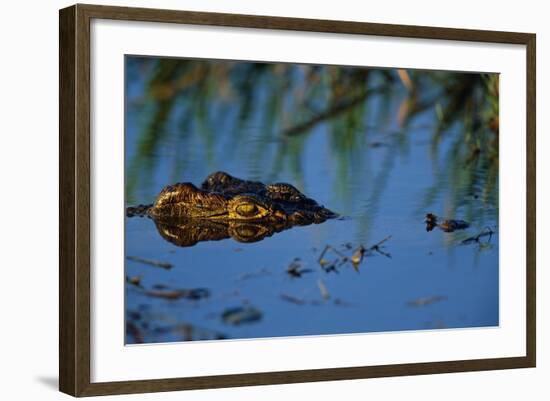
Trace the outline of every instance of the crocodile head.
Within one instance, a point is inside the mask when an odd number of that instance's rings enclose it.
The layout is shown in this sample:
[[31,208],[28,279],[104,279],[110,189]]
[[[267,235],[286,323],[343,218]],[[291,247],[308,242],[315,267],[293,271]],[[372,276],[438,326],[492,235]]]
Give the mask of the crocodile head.
[[179,183],[165,187],[158,196],[153,206],[149,209],[148,213],[151,217],[165,221],[169,219],[204,219],[214,221],[227,220],[232,221],[274,223],[286,222],[292,225],[303,225],[315,223],[320,223],[337,215],[306,196],[293,186],[285,183],[278,183],[266,185],[260,182],[242,180],[223,172],[217,172],[209,176],[203,183],[200,189],[189,183]]
[[211,192],[199,189],[190,183],[180,183],[166,187],[162,190],[154,204],[148,212],[151,217],[163,220],[172,219],[195,219],[216,221],[217,220],[256,221],[261,220],[266,222],[271,221],[286,220],[288,216],[280,206],[259,194],[227,194]]

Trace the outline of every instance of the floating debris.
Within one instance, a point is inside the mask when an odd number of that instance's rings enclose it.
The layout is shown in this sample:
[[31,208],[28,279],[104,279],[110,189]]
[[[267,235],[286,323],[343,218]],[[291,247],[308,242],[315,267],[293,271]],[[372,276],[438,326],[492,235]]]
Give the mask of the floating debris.
[[317,283],[318,287],[322,297],[324,300],[328,300],[330,298],[330,294],[326,286],[322,280],[318,278]]
[[[320,254],[317,261],[323,270],[328,273],[332,271],[339,272],[337,267],[341,266],[350,261],[355,270],[358,271],[359,267],[365,256],[370,256],[376,252],[391,259],[391,254],[382,250],[383,244],[391,238],[391,235],[390,235],[370,247],[366,248],[363,245],[359,245],[351,256],[347,256],[346,254],[330,245],[326,245],[322,252]],[[331,251],[339,257],[333,262],[331,262],[326,257],[327,251]],[[340,245],[347,250],[353,249],[353,245],[350,242]]]
[[210,340],[216,340],[229,338],[226,334],[218,331],[203,327],[197,326],[188,322],[175,320],[163,314],[150,313],[131,310],[126,310],[126,334],[128,339],[128,343],[144,343],[174,341],[174,336],[179,341]]
[[[324,265],[321,265],[321,267],[325,273],[329,273],[331,272],[338,273],[339,275],[339,271],[336,265],[337,261]],[[341,262],[340,264],[342,264]]]
[[337,306],[352,306],[353,304],[343,300],[339,298],[336,298],[333,300],[333,304]]
[[358,267],[362,261],[365,254],[366,250],[362,245],[360,245],[351,257],[351,261],[353,266],[356,271],[358,271]]
[[141,276],[126,276],[126,282],[137,287],[142,287],[141,284]]
[[151,297],[162,298],[170,300],[187,299],[194,300],[198,300],[206,298],[210,296],[210,291],[205,288],[197,288],[195,289],[160,289],[146,290],[145,293],[146,295]]
[[426,231],[432,231],[435,227],[439,227],[442,231],[447,232],[453,232],[457,230],[467,229],[470,225],[469,223],[463,220],[445,219],[441,220],[435,215],[431,213],[427,213],[425,221],[426,227]]
[[188,299],[197,300],[205,298],[207,298],[210,296],[210,292],[208,289],[204,288],[197,288],[195,289],[184,290],[188,292],[187,293],[186,298]]
[[461,243],[462,245],[466,245],[474,243],[482,244],[481,243],[480,239],[484,237],[489,237],[487,241],[484,243],[489,243],[491,240],[493,233],[494,235],[494,231],[492,231],[490,227],[485,227],[478,235],[464,239]]
[[373,251],[378,253],[389,258],[391,258],[391,254],[388,253],[384,251],[382,251],[382,244],[383,244],[387,241],[393,237],[390,235],[385,238],[372,246],[367,250],[369,251]]
[[444,296],[436,295],[438,296],[423,297],[407,302],[407,305],[414,307],[418,307],[425,306],[438,302],[448,299],[446,298],[448,297]]
[[425,218],[426,230],[427,231],[429,232],[433,230],[437,225],[437,217],[434,215],[430,213],[428,213]]
[[239,325],[245,323],[252,323],[260,320],[263,315],[261,311],[251,306],[245,306],[243,307],[236,307],[227,309],[223,312],[221,316],[223,321],[228,324],[235,325]]
[[[322,257],[318,259],[318,262],[322,269],[327,273],[333,272],[338,273],[339,273],[339,271],[336,266],[339,261],[341,265],[342,263],[341,259],[337,259],[334,261],[330,261]],[[347,260],[347,256],[345,259]]]
[[324,267],[332,263],[327,260],[323,258],[322,258],[318,260],[318,263],[322,266],[320,267]]
[[[326,301],[330,299],[330,295],[324,283],[319,279],[318,285],[323,301],[321,301],[318,299],[308,299],[300,298],[291,294],[283,293],[280,294],[280,298],[283,300],[293,304],[302,306],[308,304],[315,306],[327,305]],[[332,304],[336,306],[340,306],[344,307],[348,306],[352,306],[353,304],[343,300],[340,298],[333,298]]]
[[129,320],[126,324],[126,334],[134,339],[133,343],[139,344],[144,343],[144,338],[139,327]]
[[[326,245],[321,253],[318,258],[317,262],[325,272],[332,272],[330,271],[339,272],[336,268],[337,264],[341,265],[347,262],[349,259],[347,256],[330,245]],[[337,261],[331,262],[324,258],[328,250],[330,250],[335,253],[338,257]]]
[[170,269],[174,266],[171,263],[165,262],[149,259],[133,256],[127,256],[126,259],[129,260],[140,263],[149,265],[166,269]]
[[151,287],[158,290],[162,290],[170,288],[170,287],[164,284],[155,284]]
[[286,269],[287,274],[293,277],[297,278],[302,276],[303,274],[308,273],[313,271],[311,269],[303,268],[301,262],[299,258],[295,258]]
[[301,305],[305,304],[305,301],[303,299],[287,294],[284,293],[280,294],[281,299],[286,301],[297,305]]
[[326,245],[318,258],[318,263],[321,264],[323,260],[327,260],[325,259],[324,258],[325,254],[330,250],[340,257],[340,258],[345,259],[347,260],[348,258],[346,255],[339,251],[337,249],[330,245]]
[[263,268],[258,271],[253,272],[249,272],[241,274],[237,279],[240,280],[246,280],[252,278],[263,277],[261,276],[271,275],[271,273],[268,269],[264,268]]

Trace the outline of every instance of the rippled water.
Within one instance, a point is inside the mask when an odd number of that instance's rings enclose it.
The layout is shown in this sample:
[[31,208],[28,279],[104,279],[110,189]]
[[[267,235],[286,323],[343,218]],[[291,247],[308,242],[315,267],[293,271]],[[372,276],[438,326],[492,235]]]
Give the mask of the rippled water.
[[[342,140],[333,119],[318,123],[301,136],[284,137],[255,114],[243,121],[234,112],[208,126],[189,128],[182,115],[189,112],[181,102],[172,105],[161,135],[147,162],[134,164],[148,111],[147,104],[138,100],[148,96],[145,86],[150,77],[146,62],[140,74],[128,69],[126,128],[127,172],[127,206],[152,202],[164,185],[188,181],[199,185],[209,173],[221,170],[243,179],[291,183],[312,199],[345,217],[316,225],[296,227],[254,243],[241,243],[231,239],[201,242],[191,247],[178,247],[162,238],[150,218],[126,218],[126,256],[126,276],[135,283],[126,283],[127,343],[229,338],[247,338],[490,326],[499,325],[498,248],[498,201],[480,182],[490,174],[486,165],[465,168],[462,161],[453,160],[457,139],[465,128],[460,122],[449,128],[434,153],[431,136],[437,119],[434,111],[422,113],[404,130],[396,119],[406,91],[398,84],[386,108],[390,119],[377,119],[382,106],[376,98],[369,100],[366,113],[349,138]],[[391,236],[379,249],[366,255],[356,269],[347,262],[326,273],[318,259],[326,245],[334,247],[322,258],[329,262],[341,260],[343,253],[349,257],[362,244],[366,249]],[[437,229],[427,233],[423,218],[427,212],[471,222],[468,230],[446,233]],[[183,289],[207,289],[207,297],[168,299],[156,295]],[[496,234],[480,238],[480,242],[462,244],[463,240],[481,233],[488,226]],[[287,273],[290,263],[299,264],[300,277]],[[257,102],[261,107],[267,88],[259,86]],[[171,268],[155,266],[135,258],[170,264]],[[214,115],[220,106],[214,102],[203,106]],[[237,129],[227,129],[233,121],[242,121]],[[243,312],[234,323],[235,311]]]

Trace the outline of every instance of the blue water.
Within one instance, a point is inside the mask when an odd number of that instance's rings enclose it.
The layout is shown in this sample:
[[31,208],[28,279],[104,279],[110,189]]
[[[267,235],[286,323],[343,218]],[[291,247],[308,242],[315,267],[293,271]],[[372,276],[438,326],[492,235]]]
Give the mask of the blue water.
[[[210,118],[211,126],[186,125],[184,117],[189,111],[184,99],[174,105],[163,129],[165,133],[144,165],[135,167],[134,161],[150,104],[144,101],[149,70],[144,67],[144,73],[127,76],[126,148],[127,184],[131,168],[137,176],[127,194],[127,206],[139,203],[151,203],[163,186],[177,182],[193,182],[198,186],[209,173],[221,170],[240,178],[293,184],[308,196],[344,217],[316,225],[292,228],[255,243],[240,243],[232,239],[202,242],[192,247],[177,247],[159,235],[152,220],[145,218],[126,218],[126,255],[173,264],[171,270],[131,260],[126,261],[126,276],[139,278],[141,288],[126,283],[127,321],[132,321],[133,329],[128,331],[126,342],[158,342],[222,338],[248,338],[492,326],[499,325],[498,203],[484,196],[483,189],[450,178],[461,174],[462,166],[448,164],[456,138],[464,128],[459,124],[451,127],[435,153],[429,143],[436,117],[433,110],[420,115],[404,130],[393,117],[381,122],[376,116],[381,113],[377,98],[370,101],[349,146],[340,146],[332,121],[321,122],[306,133],[295,138],[283,138],[278,134],[282,118],[268,126],[260,116],[265,88],[258,87],[257,107],[248,120],[231,129],[238,118],[229,101],[224,118]],[[325,272],[318,263],[319,254],[327,244],[350,256],[359,245],[371,246],[389,236],[381,249],[391,257],[376,252],[364,258],[356,271],[350,263],[342,265],[337,272]],[[211,296],[200,300],[183,299],[171,300],[148,296],[143,290],[159,284],[172,289],[207,288]],[[472,224],[467,230],[447,233],[438,229],[427,233],[423,219],[427,212],[468,221]],[[261,312],[261,319],[236,325],[225,322],[221,315],[229,308],[250,306]],[[495,234],[479,243],[464,245],[460,241],[483,231],[484,227],[491,227]],[[406,91],[397,87],[390,102],[389,116],[396,115]],[[305,274],[294,278],[285,271],[295,258],[299,259]],[[215,102],[205,105],[208,115],[215,116],[222,105]],[[473,172],[484,177],[488,172],[481,167]],[[339,255],[327,252],[325,259],[335,260]]]

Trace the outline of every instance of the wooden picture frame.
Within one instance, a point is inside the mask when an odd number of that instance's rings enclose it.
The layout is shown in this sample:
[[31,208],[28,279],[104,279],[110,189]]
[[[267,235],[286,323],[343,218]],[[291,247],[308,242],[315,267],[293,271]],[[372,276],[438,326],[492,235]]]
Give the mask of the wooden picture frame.
[[[536,359],[535,275],[536,217],[535,205],[535,124],[536,116],[535,93],[535,59],[536,39],[535,34],[381,24],[259,16],[85,5],[76,5],[61,10],[59,19],[60,35],[60,115],[60,191],[59,214],[60,218],[59,355],[59,387],[62,392],[75,396],[86,396],[242,386],[352,379],[455,372],[534,367]],[[352,367],[226,375],[92,383],[90,372],[91,355],[90,314],[90,210],[90,20],[102,19],[249,28],[383,36],[406,38],[433,39],[526,45],[527,99],[526,139],[527,149],[526,284],[526,356],[513,357],[358,367]]]

